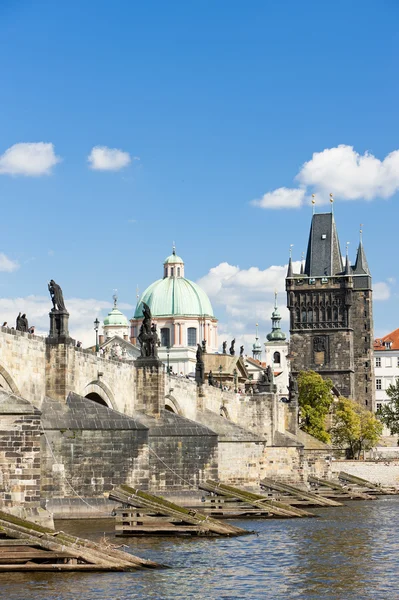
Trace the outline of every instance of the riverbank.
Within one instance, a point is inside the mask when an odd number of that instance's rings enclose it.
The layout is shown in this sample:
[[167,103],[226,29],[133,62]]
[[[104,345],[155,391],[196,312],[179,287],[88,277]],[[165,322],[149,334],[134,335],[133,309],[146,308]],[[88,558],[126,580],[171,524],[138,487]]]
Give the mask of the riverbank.
[[333,476],[341,471],[343,471],[350,474],[364,479],[373,483],[380,484],[386,486],[392,486],[399,487],[399,460],[389,461],[350,461],[346,460],[342,461],[337,460],[332,462],[332,468]]

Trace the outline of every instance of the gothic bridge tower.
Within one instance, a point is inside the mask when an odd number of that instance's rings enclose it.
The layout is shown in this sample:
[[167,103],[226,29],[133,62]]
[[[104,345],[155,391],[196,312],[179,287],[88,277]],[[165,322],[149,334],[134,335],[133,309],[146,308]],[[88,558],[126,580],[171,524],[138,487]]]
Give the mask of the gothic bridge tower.
[[313,214],[305,265],[301,267],[301,273],[297,274],[293,272],[293,265],[290,257],[286,280],[287,304],[290,314],[290,346],[291,370],[295,374],[302,370],[313,370],[325,377],[331,378],[338,393],[353,399],[370,410],[374,410],[373,322],[372,313],[372,281],[361,238],[354,267],[350,266],[347,252],[345,266],[343,262],[333,212],[322,214]]

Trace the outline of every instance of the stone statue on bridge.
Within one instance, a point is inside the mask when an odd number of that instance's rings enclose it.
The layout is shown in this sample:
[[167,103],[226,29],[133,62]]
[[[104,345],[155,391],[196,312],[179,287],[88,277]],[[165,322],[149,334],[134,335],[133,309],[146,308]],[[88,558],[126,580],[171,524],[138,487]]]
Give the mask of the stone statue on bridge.
[[229,351],[230,355],[233,356],[235,355],[235,348],[234,350],[235,342],[237,340],[233,339],[231,342],[231,345]]
[[28,325],[28,321],[25,313],[21,317],[21,312],[20,312],[16,320],[16,330],[23,332],[28,332],[29,327]]
[[62,288],[57,284],[52,279],[48,284],[48,288],[53,304],[53,311],[67,312],[64,302]]
[[202,348],[200,344],[197,344],[196,360],[195,379],[196,382],[199,387],[203,385],[204,381],[204,375],[205,373],[203,357],[203,352]]
[[159,343],[155,322],[151,324],[152,317],[150,308],[147,304],[143,302],[143,321],[141,325],[139,334],[137,338],[140,344],[141,356],[143,358],[157,358],[158,354],[157,350]]
[[289,375],[289,383],[288,387],[289,393],[289,401],[292,402],[298,402],[299,395],[298,382],[297,380],[291,372]]

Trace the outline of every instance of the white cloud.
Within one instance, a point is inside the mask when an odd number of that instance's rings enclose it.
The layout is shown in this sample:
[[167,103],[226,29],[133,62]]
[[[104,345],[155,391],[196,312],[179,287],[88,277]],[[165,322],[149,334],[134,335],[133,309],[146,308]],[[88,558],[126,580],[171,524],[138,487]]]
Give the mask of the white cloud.
[[384,300],[388,300],[390,297],[391,293],[390,288],[388,284],[384,282],[378,282],[373,284],[373,299],[378,301],[379,300],[383,301]]
[[[246,352],[250,354],[255,335],[255,324],[259,322],[259,335],[261,342],[266,341],[265,336],[271,329],[271,315],[274,304],[274,290],[278,291],[278,303],[283,322],[284,331],[288,334],[288,311],[285,306],[286,302],[285,291],[285,279],[287,271],[287,265],[281,266],[271,266],[264,270],[254,267],[243,269],[225,262],[213,268],[197,282],[208,295],[214,306],[214,311],[218,313],[217,306],[223,307],[227,318],[219,323],[219,341],[236,336],[238,346],[244,343]],[[299,271],[300,267],[300,261],[293,263],[294,270]]]
[[117,171],[128,165],[131,161],[130,153],[114,148],[109,148],[105,146],[94,146],[92,149],[88,159],[91,169],[98,170]]
[[0,271],[5,272],[12,272],[16,270],[20,267],[19,263],[16,261],[14,261],[7,257],[4,253],[0,253]]
[[297,208],[302,205],[305,195],[305,189],[293,189],[282,187],[271,192],[267,192],[260,199],[251,201],[252,205],[267,209],[269,208],[273,209],[284,208]]
[[[70,314],[69,323],[70,334],[74,339],[82,341],[84,346],[94,345],[95,341],[94,320],[98,317],[101,322],[113,305],[108,301],[101,301],[94,299],[65,298],[65,303]],[[31,296],[16,298],[0,298],[0,318],[1,324],[6,321],[9,327],[15,327],[16,318],[19,312],[26,313],[28,320],[30,326],[35,326],[35,333],[39,335],[47,336],[49,329],[49,312],[51,308],[51,303],[49,297],[45,296]],[[133,309],[132,305],[122,303],[118,305],[121,310],[126,310],[126,316],[129,318]]]
[[259,200],[253,201],[252,204],[264,208],[271,208],[298,207],[304,204],[306,192],[316,193],[316,204],[322,204],[328,202],[330,192],[338,200],[357,200],[362,199],[371,200],[392,197],[399,189],[399,150],[395,150],[389,154],[381,161],[368,151],[362,155],[355,151],[352,146],[340,145],[320,152],[315,152],[309,161],[304,163],[295,179],[300,183],[300,188],[293,189],[281,188],[268,192]]
[[24,175],[34,177],[41,175],[49,175],[52,169],[57,163],[61,162],[61,158],[55,154],[53,144],[43,142],[31,143],[25,143],[15,144],[6,150],[0,157],[0,175]]

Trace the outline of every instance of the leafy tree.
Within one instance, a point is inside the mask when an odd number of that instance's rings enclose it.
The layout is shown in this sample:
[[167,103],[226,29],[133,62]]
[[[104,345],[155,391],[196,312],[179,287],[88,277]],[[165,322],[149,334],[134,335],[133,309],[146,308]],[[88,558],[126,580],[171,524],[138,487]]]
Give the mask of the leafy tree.
[[331,391],[334,383],[329,379],[324,379],[317,373],[313,371],[301,371],[298,376],[299,403],[301,420],[300,428],[321,441],[327,443],[331,440],[326,428],[326,420],[332,400],[332,396]]
[[334,413],[333,422],[333,426],[330,432],[334,444],[341,448],[348,448],[350,458],[359,458],[362,451],[367,450],[376,445],[382,433],[383,425],[372,412],[361,406],[355,401],[340,397]]
[[389,398],[390,398],[390,402],[382,406],[378,413],[380,419],[390,430],[392,435],[399,433],[399,378],[396,378],[395,384],[391,384],[387,389],[386,392]]

